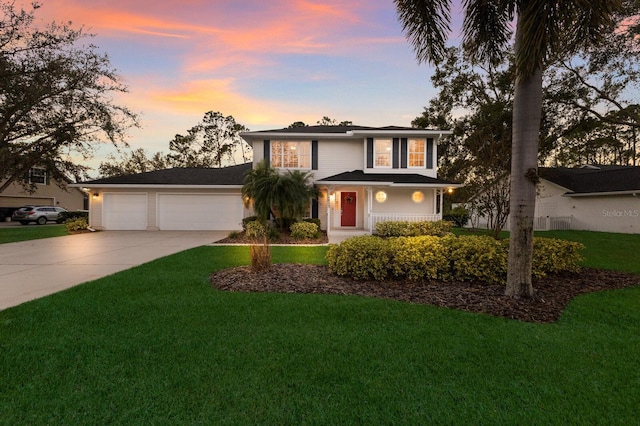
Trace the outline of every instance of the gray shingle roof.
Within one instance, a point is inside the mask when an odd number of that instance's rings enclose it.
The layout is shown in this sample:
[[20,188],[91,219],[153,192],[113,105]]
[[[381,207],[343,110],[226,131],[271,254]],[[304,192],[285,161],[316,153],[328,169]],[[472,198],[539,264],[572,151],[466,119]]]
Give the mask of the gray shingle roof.
[[301,133],[317,134],[326,133],[324,134],[342,133],[346,133],[350,131],[370,131],[368,130],[377,131],[406,131],[425,130],[407,127],[388,126],[384,127],[374,127],[354,125],[339,126],[325,125],[316,125],[314,126],[308,126],[288,128],[269,130],[250,132],[254,134],[267,133],[286,133],[303,134]]
[[333,182],[351,182],[355,183],[360,182],[374,183],[379,182],[398,184],[407,184],[430,185],[448,186],[459,185],[457,183],[434,178],[418,174],[382,173],[365,173],[361,170],[355,170],[320,179],[316,183],[324,184],[329,184]]
[[220,168],[176,168],[166,169],[130,175],[119,176],[100,179],[85,182],[81,183],[86,186],[109,185],[201,185],[242,185],[244,180],[244,176],[247,171],[251,169],[253,163],[244,163],[246,164]]
[[539,173],[540,177],[565,188],[571,192],[577,194],[583,194],[626,191],[640,191],[640,167],[628,166],[596,166],[598,167],[575,168],[555,168],[539,167]]

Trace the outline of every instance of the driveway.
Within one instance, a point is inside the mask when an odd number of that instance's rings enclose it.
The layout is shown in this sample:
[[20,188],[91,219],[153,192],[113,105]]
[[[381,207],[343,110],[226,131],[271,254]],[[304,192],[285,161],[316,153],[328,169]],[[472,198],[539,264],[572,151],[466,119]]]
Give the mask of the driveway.
[[63,290],[81,283],[93,280],[175,253],[191,248],[209,244],[227,236],[229,232],[221,231],[106,231],[4,244],[0,244],[0,310],[31,300]]

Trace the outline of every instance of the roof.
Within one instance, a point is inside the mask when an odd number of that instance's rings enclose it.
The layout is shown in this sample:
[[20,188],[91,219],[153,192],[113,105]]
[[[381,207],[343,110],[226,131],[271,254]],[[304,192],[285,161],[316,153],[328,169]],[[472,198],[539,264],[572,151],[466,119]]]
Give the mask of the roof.
[[248,132],[241,133],[242,137],[249,142],[267,137],[296,138],[294,137],[307,138],[313,137],[322,138],[357,138],[379,136],[393,137],[394,136],[437,137],[453,133],[451,131],[447,131],[435,129],[421,129],[417,128],[393,126],[375,127],[353,125],[339,126],[333,126],[319,125],[317,126],[307,126],[268,130]]
[[463,186],[457,183],[434,178],[418,174],[382,173],[365,173],[361,170],[355,170],[353,171],[345,172],[332,176],[321,179],[315,182],[317,184],[382,184],[396,186],[407,186],[456,187]]
[[579,168],[557,168],[539,167],[538,172],[540,177],[562,187],[566,188],[570,192],[566,195],[580,195],[625,192],[640,192],[640,167],[634,166],[591,166]]
[[123,185],[132,186],[242,186],[246,172],[251,169],[253,163],[246,163],[244,164],[220,168],[175,168],[165,169],[142,173],[104,178],[83,182],[74,186],[118,186]]

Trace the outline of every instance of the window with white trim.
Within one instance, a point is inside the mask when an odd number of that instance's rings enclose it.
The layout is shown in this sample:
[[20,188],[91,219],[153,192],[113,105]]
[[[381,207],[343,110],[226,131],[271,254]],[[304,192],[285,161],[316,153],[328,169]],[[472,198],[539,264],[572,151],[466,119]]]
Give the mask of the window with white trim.
[[392,164],[392,139],[376,139],[374,146],[374,159],[375,157],[374,167],[379,168],[390,168]]
[[32,184],[46,184],[46,170],[42,168],[38,168],[34,167],[30,169],[29,174],[29,183]]
[[271,165],[276,168],[299,169],[311,169],[311,142],[307,141],[271,141]]
[[413,168],[425,168],[426,150],[426,139],[409,139],[408,144],[409,144],[408,151],[408,167]]

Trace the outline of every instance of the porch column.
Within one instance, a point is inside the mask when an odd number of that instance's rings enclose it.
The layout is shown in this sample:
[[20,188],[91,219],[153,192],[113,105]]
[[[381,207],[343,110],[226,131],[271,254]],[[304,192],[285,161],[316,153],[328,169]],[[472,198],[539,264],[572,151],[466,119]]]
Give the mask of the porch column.
[[371,187],[366,187],[367,195],[367,229],[371,232],[373,232],[372,215],[372,198],[373,188]]
[[331,196],[333,191],[333,187],[327,187],[327,235],[328,237],[331,233],[331,225],[332,221],[331,214]]
[[440,190],[436,188],[435,190],[434,188],[433,206],[433,211],[434,215],[436,215],[438,210],[437,208],[438,206],[438,195]]

